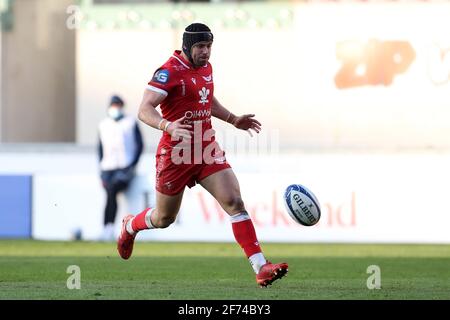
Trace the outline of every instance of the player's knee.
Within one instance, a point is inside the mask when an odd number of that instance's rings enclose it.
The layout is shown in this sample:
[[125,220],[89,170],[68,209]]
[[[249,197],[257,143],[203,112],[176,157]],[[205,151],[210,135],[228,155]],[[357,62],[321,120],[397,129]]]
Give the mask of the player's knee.
[[245,210],[244,202],[243,202],[242,198],[238,196],[228,198],[225,202],[225,206],[228,208],[229,213],[239,213]]

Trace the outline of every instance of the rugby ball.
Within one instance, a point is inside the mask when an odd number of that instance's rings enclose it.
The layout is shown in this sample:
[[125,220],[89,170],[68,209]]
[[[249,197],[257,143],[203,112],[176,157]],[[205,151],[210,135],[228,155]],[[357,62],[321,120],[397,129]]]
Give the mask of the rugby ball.
[[320,219],[321,213],[320,205],[315,195],[308,189],[304,186],[299,184],[295,184],[288,186],[284,194],[284,201],[288,214],[298,223],[305,226],[312,226],[316,224]]

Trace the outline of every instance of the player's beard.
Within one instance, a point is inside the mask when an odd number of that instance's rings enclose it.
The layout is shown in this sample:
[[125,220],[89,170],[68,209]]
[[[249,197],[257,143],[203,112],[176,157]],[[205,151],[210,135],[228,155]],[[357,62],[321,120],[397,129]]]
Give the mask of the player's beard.
[[200,67],[204,66],[208,63],[209,59],[209,57],[205,58],[201,58],[194,60],[194,63],[196,67]]

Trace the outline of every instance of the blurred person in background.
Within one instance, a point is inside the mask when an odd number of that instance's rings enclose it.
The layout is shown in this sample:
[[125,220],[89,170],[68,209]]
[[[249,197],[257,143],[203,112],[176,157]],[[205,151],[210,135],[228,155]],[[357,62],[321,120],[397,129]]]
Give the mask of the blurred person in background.
[[114,95],[111,99],[107,112],[107,117],[100,122],[98,129],[99,133],[98,150],[98,155],[101,172],[101,176],[102,184],[106,193],[106,203],[104,213],[104,229],[100,239],[102,241],[111,241],[115,239],[114,228],[114,224],[118,209],[117,200],[118,193],[126,190],[135,176],[135,169],[143,150],[143,139],[136,118],[124,114],[124,101],[118,96]]
[[[151,127],[163,131],[156,155],[156,208],[148,208],[136,216],[128,215],[123,219],[121,232],[117,246],[118,252],[123,259],[128,259],[132,253],[135,237],[138,232],[147,229],[166,228],[176,220],[182,200],[185,187],[192,187],[199,184],[211,194],[228,214],[236,242],[241,246],[256,275],[256,283],[265,288],[288,272],[288,263],[273,264],[265,258],[257,238],[254,226],[242,200],[238,180],[215,139],[211,121],[212,116],[229,123],[238,129],[259,132],[261,124],[254,118],[254,114],[235,115],[223,106],[215,97],[212,66],[209,61],[214,36],[208,26],[200,23],[193,23],[186,28],[183,35],[182,50],[176,50],[173,54],[154,74],[145,91],[139,111],[139,119]],[[156,109],[160,105],[162,116]],[[183,157],[180,162],[178,156]]]

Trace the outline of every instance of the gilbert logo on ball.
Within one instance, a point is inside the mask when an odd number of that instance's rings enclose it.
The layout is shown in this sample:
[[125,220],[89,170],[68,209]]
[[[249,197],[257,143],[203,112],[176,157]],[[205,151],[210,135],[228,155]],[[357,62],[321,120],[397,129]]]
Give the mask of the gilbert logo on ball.
[[299,184],[295,184],[288,186],[284,194],[284,202],[289,215],[298,223],[305,226],[312,226],[316,224],[320,219],[321,213],[320,205],[315,195],[308,189],[304,186]]

